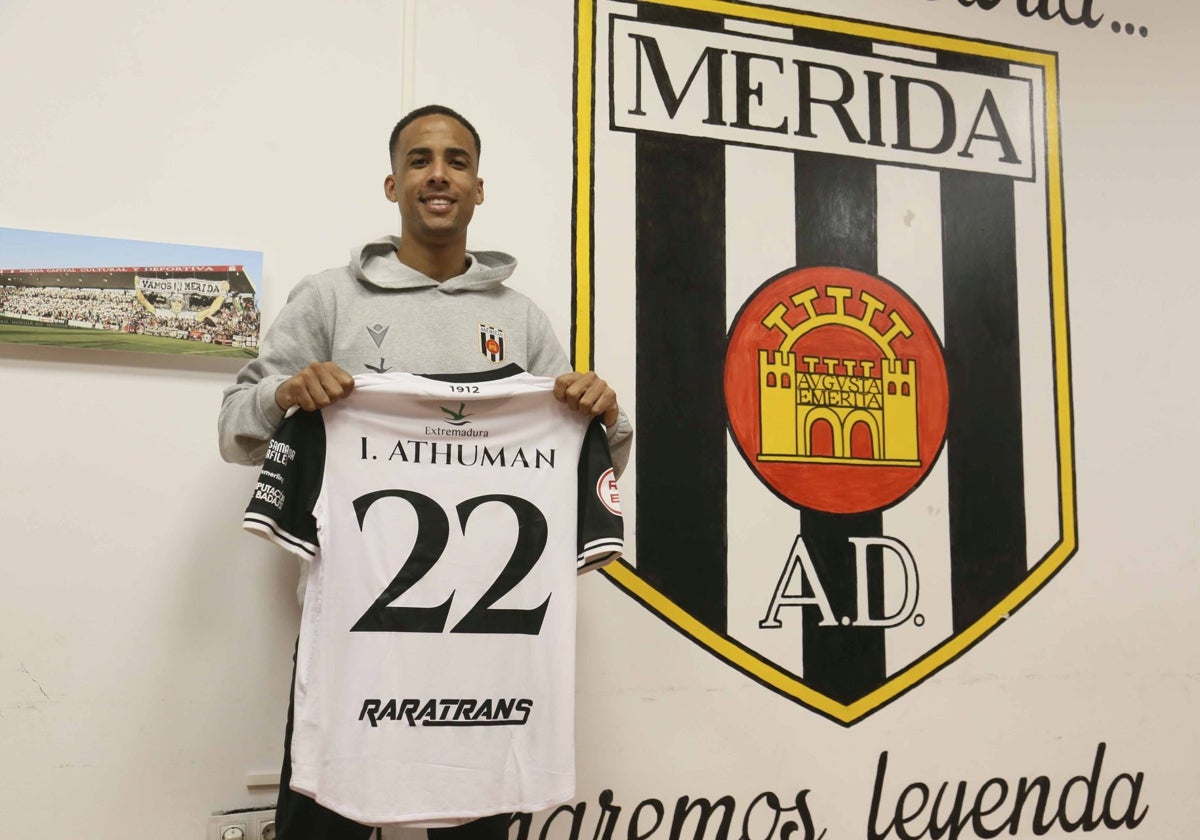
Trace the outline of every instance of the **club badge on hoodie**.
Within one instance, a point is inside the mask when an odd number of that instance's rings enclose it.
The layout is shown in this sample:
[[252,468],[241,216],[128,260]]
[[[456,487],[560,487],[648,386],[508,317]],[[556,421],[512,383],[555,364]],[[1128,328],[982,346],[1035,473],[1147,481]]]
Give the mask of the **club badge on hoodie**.
[[479,326],[481,352],[490,362],[500,362],[504,360],[504,331],[497,327],[481,324]]

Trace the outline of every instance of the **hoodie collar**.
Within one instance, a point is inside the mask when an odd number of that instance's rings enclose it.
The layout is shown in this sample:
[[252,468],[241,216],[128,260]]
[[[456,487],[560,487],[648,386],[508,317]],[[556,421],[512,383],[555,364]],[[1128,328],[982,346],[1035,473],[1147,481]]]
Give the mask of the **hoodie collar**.
[[516,259],[506,253],[491,251],[467,252],[468,266],[463,273],[440,283],[424,274],[400,262],[395,252],[401,239],[396,236],[387,236],[368,243],[352,253],[350,266],[356,278],[366,285],[385,290],[415,289],[435,287],[446,293],[481,290],[499,286],[511,275],[516,266]]

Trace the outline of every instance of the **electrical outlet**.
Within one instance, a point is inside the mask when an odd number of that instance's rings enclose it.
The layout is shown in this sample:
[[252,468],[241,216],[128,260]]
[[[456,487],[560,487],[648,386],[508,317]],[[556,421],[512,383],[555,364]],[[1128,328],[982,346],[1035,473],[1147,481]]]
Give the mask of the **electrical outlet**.
[[213,815],[209,818],[207,840],[274,840],[275,836],[274,808],[266,809],[237,809]]
[[256,816],[252,826],[252,832],[248,840],[275,840],[276,835],[274,811],[266,811],[264,812],[256,812]]
[[250,840],[250,822],[246,814],[223,814],[210,817],[208,828],[207,840]]

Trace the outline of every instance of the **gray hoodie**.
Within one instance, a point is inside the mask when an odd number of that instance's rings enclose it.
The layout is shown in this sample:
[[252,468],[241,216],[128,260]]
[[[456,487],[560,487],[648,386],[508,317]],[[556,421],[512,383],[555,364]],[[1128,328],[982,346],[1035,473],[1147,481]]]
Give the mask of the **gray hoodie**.
[[[467,271],[440,283],[401,263],[396,254],[399,237],[387,237],[368,243],[353,254],[349,265],[308,276],[298,283],[262,341],[259,356],[241,369],[234,384],[225,390],[219,418],[220,452],[227,462],[261,464],[269,440],[285,414],[273,399],[278,385],[314,361],[332,361],[351,374],[396,371],[424,374],[476,373],[514,363],[535,376],[557,376],[572,369],[543,311],[526,296],[502,285],[515,269],[516,259],[501,252],[470,252]],[[618,475],[627,463],[632,437],[631,425],[622,411],[618,423],[607,432]],[[486,345],[487,337],[495,340],[491,352]]]

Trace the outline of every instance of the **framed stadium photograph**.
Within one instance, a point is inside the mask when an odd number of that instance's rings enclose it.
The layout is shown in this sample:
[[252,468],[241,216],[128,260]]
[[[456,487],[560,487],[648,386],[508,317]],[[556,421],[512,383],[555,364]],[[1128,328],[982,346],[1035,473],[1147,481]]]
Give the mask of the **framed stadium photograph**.
[[0,228],[0,342],[197,356],[256,357],[261,323],[260,310],[263,259],[261,252],[127,240],[6,228]]

